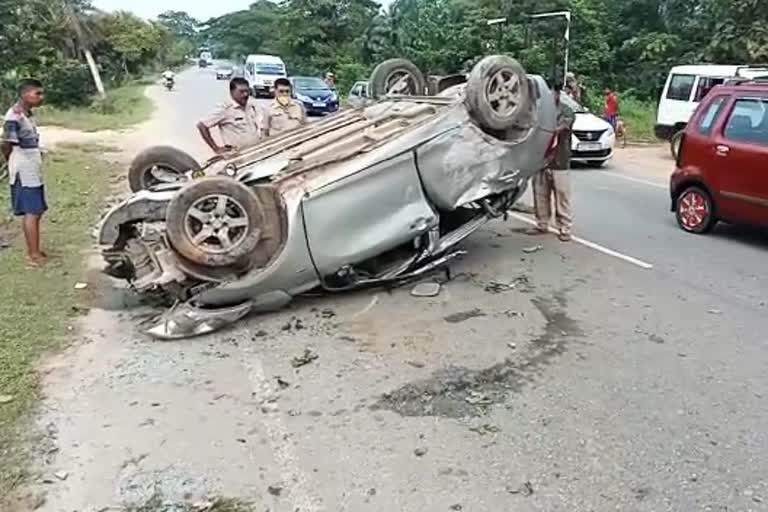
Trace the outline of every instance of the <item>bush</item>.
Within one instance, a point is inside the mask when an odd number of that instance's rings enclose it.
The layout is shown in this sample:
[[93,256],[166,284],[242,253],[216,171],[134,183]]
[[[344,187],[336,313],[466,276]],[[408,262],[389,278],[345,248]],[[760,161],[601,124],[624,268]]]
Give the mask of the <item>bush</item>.
[[52,62],[35,77],[42,81],[46,89],[46,103],[62,107],[85,105],[89,103],[92,96],[95,92],[91,75],[87,65],[75,60],[65,59]]

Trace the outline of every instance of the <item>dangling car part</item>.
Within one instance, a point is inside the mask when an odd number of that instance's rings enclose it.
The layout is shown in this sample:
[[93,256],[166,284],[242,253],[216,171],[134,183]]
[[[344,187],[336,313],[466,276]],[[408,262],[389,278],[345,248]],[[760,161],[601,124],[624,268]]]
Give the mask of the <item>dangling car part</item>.
[[[280,308],[296,296],[314,289],[336,292],[382,285],[394,286],[439,268],[463,252],[456,247],[489,220],[504,215],[524,192],[529,178],[545,166],[554,138],[556,114],[553,98],[542,77],[527,75],[515,60],[502,55],[483,58],[464,83],[454,77],[451,85],[432,96],[424,96],[424,79],[413,65],[399,58],[376,67],[370,82],[380,88],[377,101],[367,107],[339,112],[325,119],[269,139],[195,169],[193,161],[167,149],[148,149],[130,171],[143,179],[142,189],[106,214],[100,225],[99,239],[110,276],[125,280],[140,293],[159,294],[175,304],[149,333],[157,338],[177,338],[210,332],[249,313]],[[152,181],[158,168],[179,170],[173,179]]]

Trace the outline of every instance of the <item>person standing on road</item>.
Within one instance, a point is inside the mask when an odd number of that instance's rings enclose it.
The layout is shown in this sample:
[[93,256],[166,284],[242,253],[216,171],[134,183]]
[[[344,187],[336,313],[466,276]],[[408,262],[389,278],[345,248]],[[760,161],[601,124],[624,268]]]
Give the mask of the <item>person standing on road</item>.
[[570,196],[570,186],[568,172],[571,154],[571,133],[573,124],[575,120],[575,114],[567,105],[560,101],[562,85],[556,84],[553,89],[555,105],[557,110],[557,116],[555,140],[556,145],[553,158],[549,165],[532,178],[534,205],[537,227],[530,229],[527,234],[534,235],[542,235],[548,232],[551,215],[551,202],[554,194],[555,216],[559,239],[565,242],[571,240],[572,221],[573,221]]
[[615,131],[616,128],[616,124],[619,107],[619,102],[617,94],[608,87],[606,87],[605,92],[604,119],[612,126]]
[[[208,117],[197,124],[198,131],[205,142],[211,149],[217,155],[252,145],[260,141],[262,114],[255,100],[250,97],[250,86],[248,81],[241,77],[235,77],[230,82],[230,100],[218,106],[216,110]],[[210,131],[214,127],[218,127],[223,145],[217,144]]]
[[37,266],[45,264],[46,255],[41,249],[40,223],[42,216],[47,209],[43,180],[42,156],[39,144],[39,136],[32,110],[42,104],[44,97],[44,90],[41,82],[34,79],[22,79],[18,86],[19,100],[7,112],[4,119],[2,142],[0,146],[3,155],[8,163],[11,192],[11,204],[14,214],[23,218],[22,225],[30,265]]
[[275,98],[267,109],[263,125],[262,135],[266,137],[272,136],[292,130],[306,124],[306,113],[302,104],[296,101],[292,97],[292,87],[290,81],[285,78],[280,78],[275,81]]
[[336,86],[335,85],[335,76],[332,72],[327,72],[324,80],[326,84],[330,89],[335,90]]
[[574,73],[569,72],[566,74],[565,87],[565,91],[572,99],[578,103],[581,103],[581,88],[578,82]]

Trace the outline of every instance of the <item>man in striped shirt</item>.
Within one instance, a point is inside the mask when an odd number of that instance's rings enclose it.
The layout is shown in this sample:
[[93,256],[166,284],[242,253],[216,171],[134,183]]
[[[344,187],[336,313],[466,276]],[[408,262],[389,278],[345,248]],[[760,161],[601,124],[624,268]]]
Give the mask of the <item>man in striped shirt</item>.
[[11,193],[11,204],[14,214],[23,218],[22,225],[26,243],[28,256],[31,264],[37,266],[45,263],[45,255],[40,248],[40,220],[47,207],[43,184],[41,151],[39,145],[39,136],[32,110],[42,104],[44,97],[43,84],[36,79],[22,79],[19,84],[19,99],[8,111],[4,118],[2,139],[0,149],[8,164]]

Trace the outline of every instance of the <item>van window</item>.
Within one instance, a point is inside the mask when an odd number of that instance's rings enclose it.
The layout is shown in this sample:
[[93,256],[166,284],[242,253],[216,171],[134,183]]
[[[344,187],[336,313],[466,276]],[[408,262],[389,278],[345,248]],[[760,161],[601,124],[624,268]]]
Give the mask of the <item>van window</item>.
[[723,84],[725,80],[724,78],[700,77],[694,101],[698,102],[702,100],[709,92],[713,88],[717,85]]
[[697,132],[703,135],[710,135],[714,123],[723,107],[726,103],[728,96],[724,95],[720,95],[713,99],[712,103],[708,106],[706,111],[702,116],[697,127]]
[[737,99],[723,135],[728,139],[734,141],[758,144],[768,146],[768,99],[754,98]]
[[667,99],[676,100],[688,101],[695,81],[696,75],[678,74],[674,74],[671,79],[667,94]]
[[362,95],[362,85],[360,84],[356,84],[352,89],[350,92],[351,97],[352,96],[358,96],[358,97]]

